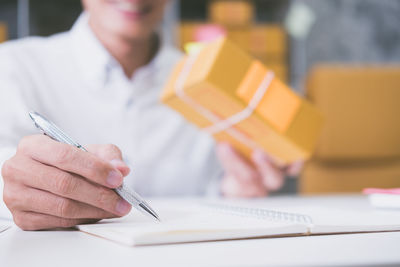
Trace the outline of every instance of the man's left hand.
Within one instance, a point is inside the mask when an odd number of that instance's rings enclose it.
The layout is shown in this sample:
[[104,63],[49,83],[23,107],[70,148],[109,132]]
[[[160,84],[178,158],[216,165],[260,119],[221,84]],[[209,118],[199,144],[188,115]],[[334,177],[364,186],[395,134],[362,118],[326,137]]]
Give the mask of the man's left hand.
[[268,193],[279,189],[283,186],[285,177],[288,176],[295,176],[299,174],[303,165],[302,161],[296,162],[289,165],[284,165],[280,164],[275,160],[264,152],[260,150],[253,151],[252,156],[252,162],[250,162],[237,152],[232,146],[227,143],[220,143],[217,147],[217,154],[219,159],[222,164],[225,171],[221,186],[222,195],[229,197],[260,197],[268,195]]

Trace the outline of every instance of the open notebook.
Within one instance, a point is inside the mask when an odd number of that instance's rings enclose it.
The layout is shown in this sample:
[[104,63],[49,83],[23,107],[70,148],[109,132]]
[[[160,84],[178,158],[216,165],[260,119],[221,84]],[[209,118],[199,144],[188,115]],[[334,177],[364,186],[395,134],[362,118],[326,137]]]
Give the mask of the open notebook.
[[77,226],[78,230],[97,236],[131,246],[191,242],[237,239],[260,237],[271,237],[342,233],[385,231],[395,231],[400,230],[400,213],[394,212],[385,212],[323,209],[319,207],[298,207],[291,209],[284,207],[281,211],[258,208],[232,206],[219,203],[195,203],[187,204],[167,204],[154,205],[162,221],[157,222],[134,211],[124,218],[105,220],[95,224]]

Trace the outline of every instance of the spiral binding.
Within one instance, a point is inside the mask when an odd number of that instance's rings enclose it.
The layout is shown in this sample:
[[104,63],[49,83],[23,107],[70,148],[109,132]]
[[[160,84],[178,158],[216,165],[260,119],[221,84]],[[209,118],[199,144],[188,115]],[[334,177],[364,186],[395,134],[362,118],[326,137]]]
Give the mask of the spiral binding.
[[232,215],[246,217],[252,217],[258,219],[269,220],[283,222],[303,223],[308,224],[312,224],[313,222],[311,217],[307,215],[297,213],[293,213],[278,211],[271,210],[259,208],[254,208],[234,206],[222,204],[206,204],[207,207],[218,211]]

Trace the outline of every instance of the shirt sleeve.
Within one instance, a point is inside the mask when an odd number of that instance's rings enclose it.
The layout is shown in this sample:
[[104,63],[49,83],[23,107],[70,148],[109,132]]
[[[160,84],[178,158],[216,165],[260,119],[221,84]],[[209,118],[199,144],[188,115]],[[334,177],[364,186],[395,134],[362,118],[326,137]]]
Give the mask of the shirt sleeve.
[[[27,115],[29,109],[27,104],[26,93],[27,85],[30,84],[29,77],[23,67],[18,61],[18,58],[14,56],[15,52],[12,45],[6,43],[0,46],[0,124],[0,166],[2,169],[3,163],[14,155],[19,141],[22,137],[30,133],[32,126]],[[2,175],[0,181],[0,218],[10,218],[11,214],[4,203],[3,196],[4,183]]]

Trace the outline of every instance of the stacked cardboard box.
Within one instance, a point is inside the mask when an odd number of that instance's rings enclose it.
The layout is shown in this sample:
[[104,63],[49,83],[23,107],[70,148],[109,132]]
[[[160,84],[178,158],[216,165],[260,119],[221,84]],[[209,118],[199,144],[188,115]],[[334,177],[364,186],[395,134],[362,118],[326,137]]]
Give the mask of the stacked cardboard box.
[[210,21],[222,25],[227,28],[227,36],[239,46],[249,52],[273,70],[281,80],[288,81],[287,60],[287,44],[285,31],[281,26],[274,24],[254,24],[255,11],[254,2],[242,0],[238,1],[215,0],[210,3]]
[[400,71],[398,67],[357,67],[320,65],[311,72],[307,87],[310,99],[326,116],[327,122],[323,129],[320,142],[315,155],[318,159],[331,161],[346,160],[353,160],[400,157],[400,121],[398,117],[400,113]]
[[209,23],[221,26],[226,29],[226,36],[240,47],[251,54],[273,70],[282,81],[288,81],[287,52],[287,40],[285,31],[282,26],[275,24],[258,24],[254,23],[255,12],[255,6],[253,1],[239,0],[213,0],[209,6],[209,20],[207,23],[195,22],[182,22],[179,31],[181,48],[187,43],[196,41],[196,30],[203,25]]
[[[321,126],[321,115],[312,105],[298,96],[277,78],[259,61],[254,59],[244,51],[225,38],[206,44],[198,54],[185,57],[175,68],[164,90],[161,98],[164,103],[181,113],[188,120],[202,128],[206,128],[216,139],[230,142],[245,155],[249,156],[254,148],[261,148],[283,163],[288,163],[307,158],[311,155]],[[251,105],[253,109],[243,117],[243,112],[247,112]],[[259,98],[255,105],[254,98],[257,94]],[[231,123],[226,124],[227,117]],[[214,130],[221,126],[220,130]]]
[[180,48],[183,49],[184,49],[184,45],[188,43],[196,41],[195,40],[195,35],[196,29],[197,29],[205,23],[194,21],[191,22],[184,22],[180,23],[179,28],[178,28]]
[[6,41],[8,39],[8,35],[7,26],[5,23],[0,22],[0,43]]
[[252,23],[254,15],[254,5],[251,1],[241,0],[230,1],[222,0],[212,1],[209,6],[209,16],[211,21],[218,24],[225,25],[231,27],[244,27],[249,25]]
[[370,160],[361,162],[351,161],[346,163],[319,161],[313,159],[307,163],[300,178],[300,192],[304,194],[321,193],[338,193],[347,192],[360,193],[362,189],[367,187],[378,188],[383,188],[400,187],[400,159],[384,160]]
[[392,66],[356,66],[334,65],[321,65],[315,67],[309,76],[307,86],[307,93],[311,102],[320,109],[325,119],[324,125],[313,159],[306,165],[301,181],[300,188],[303,193],[352,191],[360,192],[363,187],[388,187],[400,186],[400,125],[399,121],[400,107],[399,103],[400,95],[400,67]]
[[268,66],[276,72],[277,76],[281,78],[284,82],[288,80],[288,69],[287,65],[288,59],[288,49],[287,38],[286,33],[282,27],[282,26],[275,24],[260,24],[252,26],[251,32],[249,52]]

